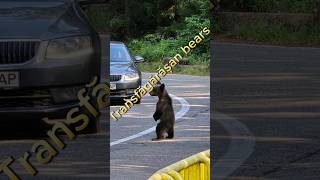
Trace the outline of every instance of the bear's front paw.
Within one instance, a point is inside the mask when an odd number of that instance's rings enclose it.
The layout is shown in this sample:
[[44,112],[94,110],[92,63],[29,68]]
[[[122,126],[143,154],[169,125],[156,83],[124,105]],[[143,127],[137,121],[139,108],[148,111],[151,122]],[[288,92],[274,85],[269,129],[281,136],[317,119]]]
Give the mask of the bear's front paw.
[[155,113],[153,116],[153,117],[156,122],[159,118],[156,116],[156,115]]
[[154,120],[156,121],[160,119],[161,115],[161,113],[157,112],[156,111],[153,115]]

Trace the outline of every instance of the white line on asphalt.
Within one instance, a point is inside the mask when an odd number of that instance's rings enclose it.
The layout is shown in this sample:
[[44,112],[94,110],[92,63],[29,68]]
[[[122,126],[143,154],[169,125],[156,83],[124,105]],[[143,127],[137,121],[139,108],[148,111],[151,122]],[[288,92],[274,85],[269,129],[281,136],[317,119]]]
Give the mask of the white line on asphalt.
[[[184,98],[178,97],[172,94],[169,95],[174,99],[178,100],[179,102],[182,106],[181,108],[175,116],[176,120],[176,121],[181,118],[189,111],[190,107],[190,105]],[[116,141],[110,143],[110,146],[113,146],[124,142],[129,141],[136,138],[143,136],[155,131],[156,126],[153,127],[138,133],[122,139],[120,139]]]
[[[227,177],[240,167],[251,154],[253,153],[255,145],[255,140],[254,136],[247,126],[236,119],[232,117],[226,115],[215,111],[213,114],[213,118],[214,122],[220,123],[225,129],[228,133],[230,137],[230,141],[229,143],[227,152],[219,159],[215,160],[213,164],[213,172],[215,172],[214,179],[215,180],[225,179]],[[250,139],[237,139],[237,137],[243,137],[241,136],[248,137],[253,137]]]

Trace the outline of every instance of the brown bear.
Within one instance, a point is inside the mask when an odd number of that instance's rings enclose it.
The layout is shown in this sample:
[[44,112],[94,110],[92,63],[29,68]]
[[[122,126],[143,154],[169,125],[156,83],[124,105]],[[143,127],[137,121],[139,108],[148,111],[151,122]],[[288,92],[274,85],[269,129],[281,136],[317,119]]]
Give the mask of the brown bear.
[[[174,111],[172,103],[172,100],[165,88],[165,84],[159,84],[159,85],[153,88],[153,90],[148,93],[152,96],[158,96],[159,99],[156,106],[156,110],[154,114],[153,115],[154,120],[156,121],[160,119],[160,122],[157,124],[156,129],[157,138],[153,139],[154,140],[159,140],[167,138],[172,139],[174,136],[174,132],[175,118]],[[167,136],[164,135],[167,134]]]

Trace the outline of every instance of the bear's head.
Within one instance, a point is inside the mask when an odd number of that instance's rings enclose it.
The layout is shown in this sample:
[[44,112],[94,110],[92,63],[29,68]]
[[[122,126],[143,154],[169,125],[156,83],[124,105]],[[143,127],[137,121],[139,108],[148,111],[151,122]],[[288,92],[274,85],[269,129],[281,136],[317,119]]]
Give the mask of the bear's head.
[[159,84],[152,89],[149,93],[151,96],[155,96],[162,97],[165,92],[165,84],[162,83],[161,85],[161,83]]

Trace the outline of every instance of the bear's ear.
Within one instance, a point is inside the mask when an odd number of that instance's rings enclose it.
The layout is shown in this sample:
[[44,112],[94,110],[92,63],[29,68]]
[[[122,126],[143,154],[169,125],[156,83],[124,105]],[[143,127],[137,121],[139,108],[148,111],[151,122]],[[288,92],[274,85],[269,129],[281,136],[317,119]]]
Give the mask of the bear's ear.
[[165,84],[161,84],[160,87],[160,91],[163,92],[165,88]]

